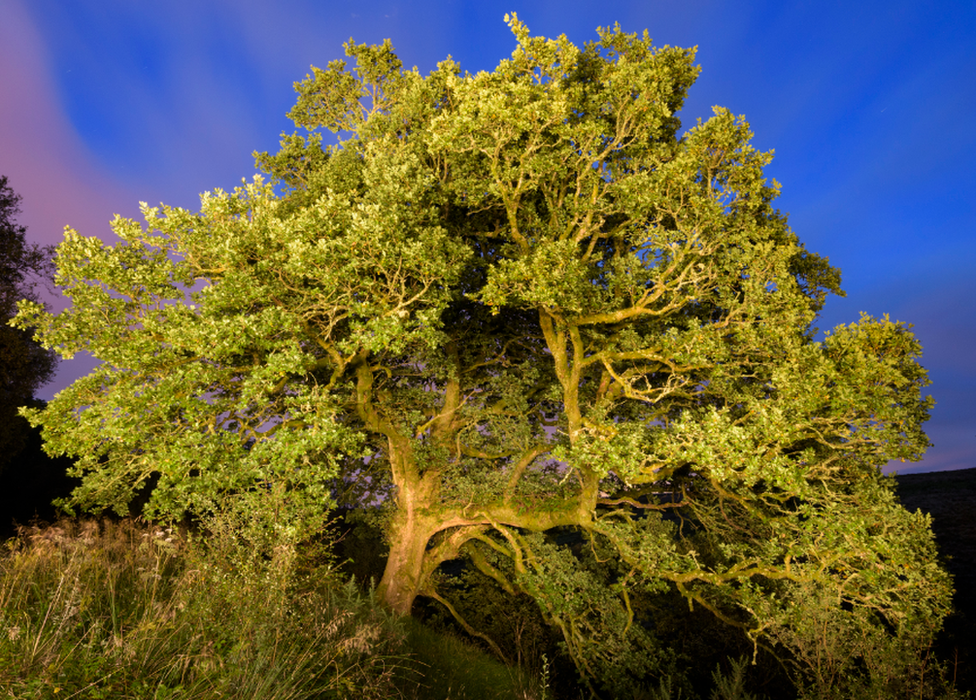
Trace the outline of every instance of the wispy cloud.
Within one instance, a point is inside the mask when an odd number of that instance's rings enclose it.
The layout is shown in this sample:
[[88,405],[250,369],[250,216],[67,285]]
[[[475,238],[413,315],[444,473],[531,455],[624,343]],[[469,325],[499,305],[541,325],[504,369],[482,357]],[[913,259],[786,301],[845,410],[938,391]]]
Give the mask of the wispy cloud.
[[32,240],[50,245],[61,240],[64,227],[70,225],[91,235],[103,235],[109,233],[108,222],[131,199],[130,192],[94,165],[96,161],[63,112],[51,77],[51,65],[43,43],[22,5],[15,0],[4,7],[4,20],[0,25],[0,82],[3,86],[3,98],[0,102],[0,172],[8,176],[10,184],[23,198],[20,222],[27,226]]

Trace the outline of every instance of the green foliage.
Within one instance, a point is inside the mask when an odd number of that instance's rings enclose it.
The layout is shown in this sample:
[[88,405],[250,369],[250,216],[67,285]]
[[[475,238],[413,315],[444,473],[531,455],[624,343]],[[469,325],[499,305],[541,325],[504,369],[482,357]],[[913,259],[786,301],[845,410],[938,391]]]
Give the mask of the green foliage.
[[[451,604],[438,590],[440,564],[464,558],[507,593],[531,595],[591,688],[618,688],[642,676],[662,675],[668,658],[644,613],[655,595],[676,594],[712,613],[754,647],[774,646],[802,668],[810,642],[788,616],[814,599],[854,625],[855,638],[837,644],[861,664],[874,663],[853,640],[860,634],[897,641],[913,628],[911,650],[923,649],[948,609],[952,584],[937,565],[928,522],[901,509],[879,471],[891,459],[918,459],[929,444],[921,427],[932,404],[917,342],[906,324],[865,316],[817,341],[814,323],[828,293],[839,293],[840,273],[804,247],[774,204],[779,188],[762,173],[772,156],[754,149],[746,121],[721,108],[682,135],[676,115],[698,72],[692,50],[653,47],[651,39],[608,28],[581,49],[567,40],[536,37],[512,14],[516,50],[493,71],[469,75],[448,59],[427,77],[404,69],[390,46],[346,45],[354,66],[337,60],[300,83],[292,119],[310,134],[285,136],[279,154],[257,156],[271,179],[203,196],[200,213],[143,206],[145,225],[117,218],[115,247],[70,231],[58,251],[58,282],[74,304],[56,316],[23,302],[16,323],[37,328],[42,343],[66,356],[88,350],[104,363],[42,410],[27,411],[54,453],[78,454],[76,506],[124,512],[140,489],[149,489],[147,512],[165,517],[257,514],[252,534],[265,548],[302,541],[334,503],[381,510],[390,552],[377,594],[392,610],[409,614],[418,595]],[[585,545],[572,548],[553,544],[552,532],[574,532]],[[320,127],[338,134],[338,143],[323,148]]]
[[899,697],[940,698],[954,695],[946,680],[945,670],[929,651],[935,634],[932,618],[920,618],[909,624],[893,622],[873,611],[840,607],[821,591],[808,591],[795,597],[796,601],[787,621],[772,630],[770,637],[785,648],[802,698],[888,698]]
[[716,668],[712,675],[714,687],[709,700],[759,700],[745,690],[745,674],[749,662],[747,658],[730,659],[730,669],[728,674],[723,674],[720,666]]

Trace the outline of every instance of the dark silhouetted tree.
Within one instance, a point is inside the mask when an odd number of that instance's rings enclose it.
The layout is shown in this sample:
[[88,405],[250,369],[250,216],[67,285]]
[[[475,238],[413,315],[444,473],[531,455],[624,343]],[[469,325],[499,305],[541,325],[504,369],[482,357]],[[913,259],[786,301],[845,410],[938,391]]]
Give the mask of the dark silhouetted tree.
[[16,303],[23,299],[40,302],[37,292],[38,285],[51,277],[53,248],[27,243],[26,228],[16,222],[21,197],[9,187],[7,176],[0,176],[0,472],[27,443],[27,423],[16,415],[20,407],[31,404],[39,387],[49,380],[56,366],[56,355],[33,340],[33,330],[13,327],[8,323],[16,313]]
[[33,339],[33,329],[15,328],[8,323],[16,313],[17,301],[25,300],[40,304],[39,288],[50,283],[54,267],[52,262],[53,246],[45,247],[27,242],[25,227],[16,222],[20,198],[9,185],[7,177],[0,175],[0,536],[12,535],[14,522],[25,523],[36,517],[49,520],[57,513],[51,501],[69,494],[76,482],[65,475],[71,461],[66,458],[52,458],[43,451],[40,431],[17,413],[21,407],[41,408],[44,404],[36,399],[37,390],[50,379],[56,366],[56,353],[44,348]]

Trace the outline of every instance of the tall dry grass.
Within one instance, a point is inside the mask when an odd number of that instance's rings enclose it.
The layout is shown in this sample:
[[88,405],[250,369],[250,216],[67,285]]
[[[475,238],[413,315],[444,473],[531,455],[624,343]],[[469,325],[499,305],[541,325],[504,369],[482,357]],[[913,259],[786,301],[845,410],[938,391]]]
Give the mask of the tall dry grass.
[[0,558],[0,690],[11,698],[86,698],[139,699],[239,698],[275,700],[350,697],[379,698],[397,694],[394,685],[404,635],[398,623],[351,585],[320,571],[315,576],[304,575],[294,547],[282,546],[270,552],[251,549],[232,530],[211,532],[207,539],[196,539],[176,530],[131,522],[64,520],[51,527],[22,529]]

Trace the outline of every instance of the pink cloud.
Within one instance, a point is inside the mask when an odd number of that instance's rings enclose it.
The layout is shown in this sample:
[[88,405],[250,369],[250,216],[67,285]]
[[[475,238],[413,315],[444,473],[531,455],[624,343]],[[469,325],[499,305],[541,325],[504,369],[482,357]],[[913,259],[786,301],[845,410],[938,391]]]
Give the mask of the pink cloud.
[[4,20],[0,25],[0,82],[3,86],[3,98],[0,102],[0,172],[8,177],[10,186],[22,196],[20,223],[27,225],[29,238],[44,245],[61,241],[64,226],[69,225],[86,235],[107,236],[109,232],[108,223],[116,211],[132,216],[137,210],[137,202],[124,187],[106,177],[90,164],[90,157],[62,110],[51,76],[44,46],[23,5],[16,0],[5,5]]

